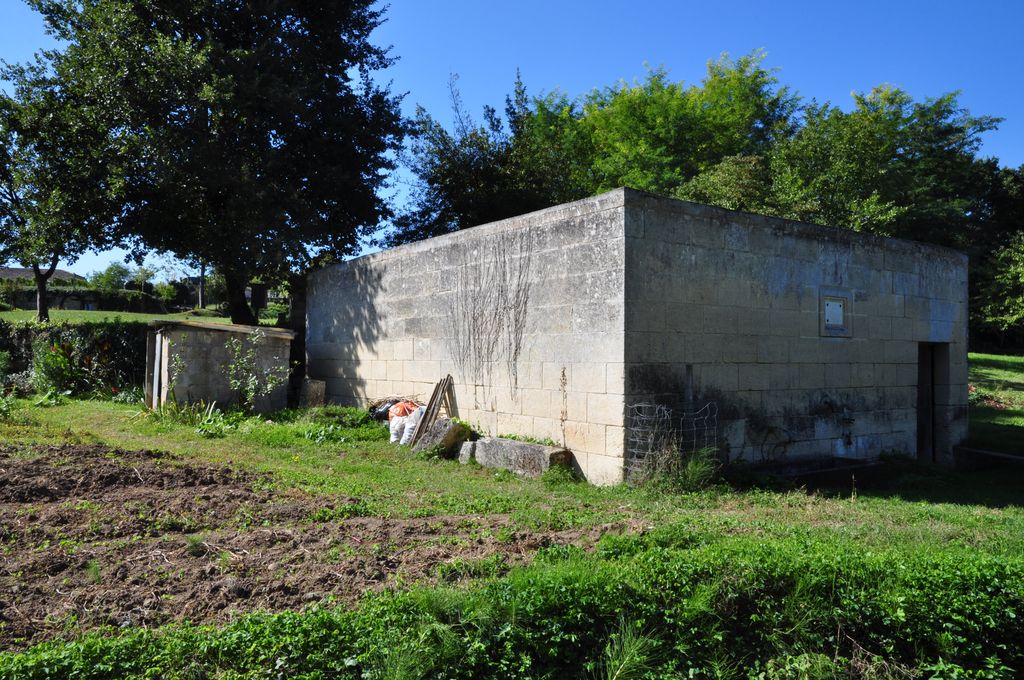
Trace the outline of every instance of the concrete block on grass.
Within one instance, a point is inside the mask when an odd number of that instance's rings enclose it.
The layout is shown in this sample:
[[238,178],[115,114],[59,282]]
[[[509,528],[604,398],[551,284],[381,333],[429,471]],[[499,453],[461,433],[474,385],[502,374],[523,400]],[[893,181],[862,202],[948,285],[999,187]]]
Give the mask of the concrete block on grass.
[[412,449],[417,452],[435,450],[439,452],[442,457],[451,458],[456,456],[460,445],[468,439],[470,435],[469,427],[448,418],[438,418],[429,429],[422,434]]
[[570,465],[572,456],[569,451],[560,447],[542,445],[506,439],[488,437],[472,442],[464,442],[459,451],[459,461],[464,464],[475,459],[477,463],[486,468],[505,469],[525,477],[532,478],[540,477],[549,468],[556,465]]

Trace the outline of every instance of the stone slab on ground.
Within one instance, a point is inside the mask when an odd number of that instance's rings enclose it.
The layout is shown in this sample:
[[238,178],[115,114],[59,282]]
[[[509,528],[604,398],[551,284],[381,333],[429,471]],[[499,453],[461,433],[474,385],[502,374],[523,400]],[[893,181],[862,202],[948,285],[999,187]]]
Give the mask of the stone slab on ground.
[[571,461],[571,453],[564,448],[530,443],[507,439],[487,437],[473,442],[464,442],[459,451],[459,461],[464,464],[473,459],[482,466],[488,468],[506,469],[524,477],[537,478],[554,465],[569,465]]
[[449,418],[438,418],[429,429],[422,434],[412,449],[417,452],[437,449],[441,456],[448,458],[456,457],[460,445],[468,439],[471,433],[468,427]]

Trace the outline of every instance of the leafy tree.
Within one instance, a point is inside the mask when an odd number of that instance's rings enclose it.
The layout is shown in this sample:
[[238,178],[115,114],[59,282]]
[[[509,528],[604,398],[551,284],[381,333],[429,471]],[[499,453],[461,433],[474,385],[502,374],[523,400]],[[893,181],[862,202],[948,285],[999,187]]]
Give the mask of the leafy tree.
[[124,264],[119,262],[112,262],[103,270],[97,272],[93,272],[88,278],[93,287],[105,293],[113,293],[123,290],[133,275],[131,269]]
[[882,87],[855,96],[855,108],[849,113],[827,104],[807,106],[803,124],[793,137],[779,143],[772,151],[773,181],[778,203],[791,208],[785,215],[858,230],[955,246],[967,246],[979,226],[982,200],[986,192],[986,170],[975,157],[980,147],[980,134],[997,126],[998,118],[972,116],[960,106],[954,93],[916,103],[908,94],[896,88]]
[[971,313],[973,330],[980,331],[984,339],[995,339],[1003,347],[1009,338],[1017,344],[1024,338],[1024,166],[1017,168],[995,169],[991,176],[990,190],[986,202],[989,212],[985,217],[984,230],[975,246],[971,277],[972,297]]
[[676,192],[676,197],[701,203],[723,207],[728,209],[767,214],[778,214],[780,210],[773,197],[770,168],[764,157],[759,156],[727,156],[718,163],[681,186]]
[[579,182],[579,155],[573,147],[577,112],[572,104],[558,94],[531,101],[518,74],[513,95],[507,98],[504,120],[493,107],[484,107],[483,124],[476,124],[464,109],[454,75],[449,84],[455,123],[453,131],[449,132],[420,106],[414,118],[407,163],[418,179],[413,192],[413,207],[396,217],[393,231],[385,236],[381,243],[392,245],[439,235],[539,209],[588,195],[588,189]]
[[42,53],[35,63],[27,65],[5,65],[0,71],[0,78],[13,83],[13,94],[0,94],[0,261],[15,260],[32,269],[37,292],[37,319],[49,321],[48,283],[60,260],[72,263],[87,250],[98,250],[113,245],[116,210],[113,199],[117,192],[117,176],[107,142],[108,134],[104,126],[87,112],[88,98],[63,86],[60,72],[51,68],[52,53]]
[[774,74],[760,65],[764,55],[756,53],[732,60],[725,56],[708,64],[708,75],[698,87],[670,82],[664,69],[652,71],[644,84],[604,89],[577,102],[558,92],[530,99],[518,75],[512,95],[506,101],[504,121],[493,107],[485,107],[482,125],[475,124],[463,109],[457,90],[451,86],[455,125],[450,133],[423,109],[417,111],[408,163],[419,182],[410,209],[396,219],[396,229],[384,242],[392,244],[433,236],[577,199],[623,185],[664,194],[673,194],[695,176],[732,155],[764,153],[774,141],[790,134],[797,98],[778,85]]
[[1002,339],[1008,334],[1020,336],[1024,329],[1024,230],[1016,234],[1007,244],[996,249],[985,264],[986,274],[980,287],[980,294],[976,297],[974,306],[976,321],[982,328],[992,331]]
[[984,227],[976,242],[980,252],[990,252],[1000,247],[1008,245],[1024,228],[1024,164],[1017,168],[1001,167],[993,160],[978,162],[978,172],[985,175],[983,182],[988,190],[982,199],[978,218],[984,221]]
[[760,154],[791,133],[798,100],[786,87],[780,87],[773,72],[761,66],[764,54],[756,52],[732,61],[727,55],[708,63],[708,73],[699,86],[671,82],[664,68],[650,71],[645,82],[635,85],[622,85],[593,93],[587,98],[581,122],[589,131],[593,146],[593,193],[624,186],[671,196],[686,182],[730,156]]
[[156,274],[156,270],[143,266],[139,266],[131,273],[130,280],[131,287],[137,290],[145,291],[148,285],[151,285],[151,281]]
[[154,287],[154,295],[162,302],[166,305],[175,303],[179,298],[183,297],[182,293],[188,290],[182,285],[177,285],[172,282],[158,282]]
[[339,3],[311,3],[300,0],[89,0],[30,0],[66,47],[57,58],[73,88],[105,95],[93,111],[114,134],[126,166],[120,232],[148,247],[212,265],[223,273],[233,322],[257,323],[245,299],[245,288],[254,276],[272,280],[306,264],[311,248],[327,248],[343,254],[355,251],[361,234],[389,212],[378,192],[404,131],[396,96],[371,81],[372,72],[393,63],[386,51],[371,44],[368,38],[383,16],[368,0]]

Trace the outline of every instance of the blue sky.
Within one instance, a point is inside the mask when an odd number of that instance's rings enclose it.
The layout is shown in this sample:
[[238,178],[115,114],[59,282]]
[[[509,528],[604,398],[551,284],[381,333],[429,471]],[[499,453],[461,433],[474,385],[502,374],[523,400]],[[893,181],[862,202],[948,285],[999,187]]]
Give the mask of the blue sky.
[[[666,67],[674,80],[700,81],[707,61],[725,52],[738,56],[760,48],[767,52],[766,66],[778,68],[780,80],[807,99],[827,100],[847,109],[852,94],[886,82],[904,89],[917,99],[960,90],[962,103],[974,114],[1004,117],[999,130],[985,135],[983,153],[1014,167],[1024,163],[1024,3],[1019,0],[979,0],[975,2],[936,0],[777,2],[734,0],[719,3],[661,0],[638,2],[527,0],[499,3],[465,0],[394,0],[374,38],[377,44],[390,45],[399,62],[380,76],[391,81],[393,91],[405,94],[403,107],[409,115],[419,103],[444,123],[450,120],[449,75],[459,74],[458,86],[467,109],[477,118],[484,103],[501,107],[519,68],[531,94],[560,90],[574,96],[624,80],[630,82],[644,78],[646,65]],[[37,48],[52,45],[39,18],[18,0],[0,0],[0,58],[9,61],[27,60]],[[103,267],[113,256],[104,254],[85,257],[70,269],[84,274]]]

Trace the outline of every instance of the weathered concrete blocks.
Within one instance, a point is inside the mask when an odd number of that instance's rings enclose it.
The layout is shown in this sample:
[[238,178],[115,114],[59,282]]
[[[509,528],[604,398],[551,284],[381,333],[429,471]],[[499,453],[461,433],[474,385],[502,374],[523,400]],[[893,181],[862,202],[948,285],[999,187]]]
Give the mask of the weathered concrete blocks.
[[[228,347],[230,342],[239,342],[243,353],[254,352],[254,362],[250,369],[259,378],[268,375],[274,375],[278,384],[269,394],[257,397],[252,407],[258,412],[267,412],[284,408],[287,403],[287,387],[289,348],[295,334],[290,331],[249,326],[212,324],[199,321],[154,321],[147,348],[146,394],[148,406],[154,407],[173,399],[180,403],[201,401],[227,407],[237,404],[240,395],[230,387],[229,372],[232,364],[237,358]],[[317,361],[329,374],[340,375],[352,362],[320,357]]]
[[587,419],[588,423],[619,426],[623,424],[625,406],[623,396],[611,394],[592,394],[587,395]]
[[545,446],[507,439],[493,438],[484,438],[476,441],[463,443],[458,454],[459,462],[474,460],[483,467],[505,469],[528,478],[536,478],[555,465],[569,465],[571,460],[570,452],[560,447]]
[[[428,394],[434,383],[449,372],[455,377],[459,415],[492,434],[499,431],[564,440],[587,479],[601,483],[621,481],[629,429],[625,405],[646,399],[682,400],[687,378],[695,400],[715,400],[721,412],[721,445],[740,455],[760,455],[753,441],[767,436],[784,455],[868,455],[915,440],[918,361],[924,345],[941,347],[946,368],[942,406],[953,414],[942,425],[943,447],[963,435],[965,424],[957,415],[966,398],[966,259],[949,250],[617,190],[597,197],[371,255],[312,275],[309,284],[307,348],[310,376],[326,378],[329,399],[366,398],[383,389]],[[840,412],[856,413],[857,432],[814,431]],[[823,299],[842,299],[841,325],[826,333]]]

